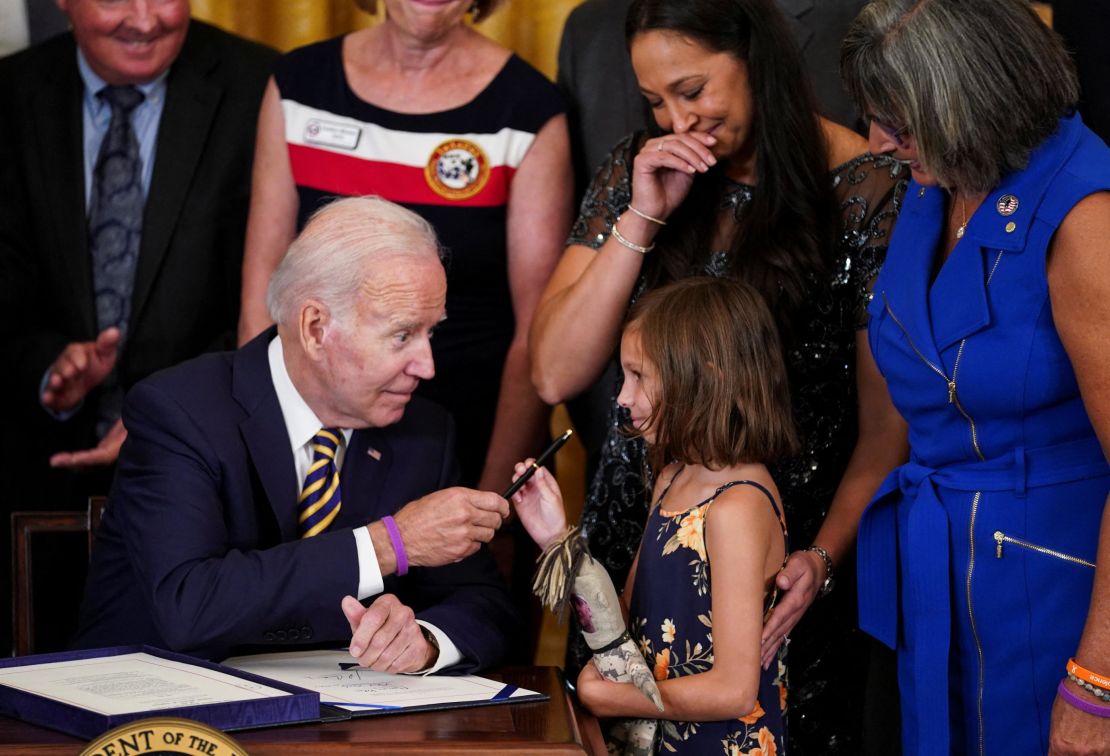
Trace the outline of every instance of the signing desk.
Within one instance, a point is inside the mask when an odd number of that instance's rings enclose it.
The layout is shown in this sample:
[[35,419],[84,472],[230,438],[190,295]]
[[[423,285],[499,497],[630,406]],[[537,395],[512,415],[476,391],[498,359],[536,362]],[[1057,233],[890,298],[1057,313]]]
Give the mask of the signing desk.
[[[485,676],[549,695],[550,701],[369,717],[338,722],[288,726],[230,733],[251,756],[338,754],[357,753],[427,755],[487,752],[513,754],[603,756],[605,752],[596,720],[571,701],[563,689],[558,671],[550,667],[527,667],[484,673]],[[33,754],[37,756],[69,756],[80,753],[85,743],[64,734],[0,716],[0,754]]]

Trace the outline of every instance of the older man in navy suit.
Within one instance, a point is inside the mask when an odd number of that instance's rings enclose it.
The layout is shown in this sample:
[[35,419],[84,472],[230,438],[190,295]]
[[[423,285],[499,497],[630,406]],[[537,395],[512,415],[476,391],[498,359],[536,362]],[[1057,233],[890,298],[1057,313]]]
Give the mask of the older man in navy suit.
[[456,477],[451,420],[441,408],[412,395],[419,382],[434,375],[429,338],[444,316],[446,281],[434,233],[424,219],[377,198],[349,198],[327,205],[310,221],[273,277],[267,297],[276,326],[236,352],[203,356],[138,383],[125,399],[124,420],[129,432],[93,557],[77,643],[84,647],[144,642],[215,658],[259,646],[350,643],[351,655],[365,665],[387,671],[472,670],[497,662],[515,625],[514,612],[485,547],[509,510],[500,495],[449,487]]
[[[0,530],[0,555],[8,543],[6,522],[11,509],[85,509],[87,496],[106,494],[125,427],[119,422],[121,397],[137,380],[196,355],[233,346],[257,112],[275,51],[190,18],[189,0],[58,0],[56,4],[73,29],[0,61],[0,303],[7,314],[0,331],[14,358],[0,374],[0,395],[5,423],[0,429],[0,475],[5,481]],[[40,651],[68,643],[76,618],[67,606],[39,607],[35,641]],[[59,559],[35,564],[36,593],[55,592],[83,579],[85,556],[74,550],[70,562],[57,569]],[[7,559],[0,559],[0,597],[7,594]]]

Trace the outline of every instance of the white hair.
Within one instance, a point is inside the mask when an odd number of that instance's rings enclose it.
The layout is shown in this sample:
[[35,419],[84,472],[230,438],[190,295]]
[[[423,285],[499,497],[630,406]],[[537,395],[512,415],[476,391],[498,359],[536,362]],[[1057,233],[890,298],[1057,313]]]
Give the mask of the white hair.
[[267,293],[267,306],[274,323],[289,325],[305,301],[313,299],[327,306],[333,318],[344,323],[355,305],[359,288],[371,274],[371,261],[387,256],[436,257],[442,261],[442,255],[434,230],[423,217],[378,196],[340,198],[317,210],[291,245],[271,278]]

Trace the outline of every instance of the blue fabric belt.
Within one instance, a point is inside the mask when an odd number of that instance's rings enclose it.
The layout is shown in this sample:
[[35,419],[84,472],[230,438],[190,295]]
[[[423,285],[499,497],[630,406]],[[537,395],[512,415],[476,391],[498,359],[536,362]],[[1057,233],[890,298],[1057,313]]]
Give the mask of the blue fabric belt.
[[[937,488],[971,492],[1011,491],[1021,498],[1028,487],[1051,485],[1110,473],[1110,469],[1097,439],[1092,437],[1039,449],[1016,448],[1013,453],[989,460],[932,468],[915,459],[890,472],[860,520],[857,556],[860,627],[893,649],[898,646],[899,606],[907,622],[913,622],[915,641],[910,664],[914,677],[918,722],[931,722],[933,731],[946,742],[949,727],[949,688],[948,679],[951,626],[948,515],[937,494]],[[898,554],[899,508],[902,513],[909,553]],[[948,753],[947,743],[938,741],[936,753]],[[900,572],[904,578],[900,605],[898,580]]]

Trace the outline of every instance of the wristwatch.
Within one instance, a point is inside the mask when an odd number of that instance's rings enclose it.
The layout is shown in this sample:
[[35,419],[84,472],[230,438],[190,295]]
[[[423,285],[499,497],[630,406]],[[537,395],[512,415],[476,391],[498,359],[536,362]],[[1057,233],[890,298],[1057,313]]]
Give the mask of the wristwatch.
[[425,640],[433,651],[431,661],[426,669],[433,667],[439,659],[440,649],[438,641],[433,633],[422,624],[418,626]]
[[806,550],[817,554],[824,563],[826,570],[826,577],[823,583],[819,588],[817,594],[818,598],[825,596],[831,591],[835,584],[833,562],[827,551],[821,546],[814,544],[807,548]]

